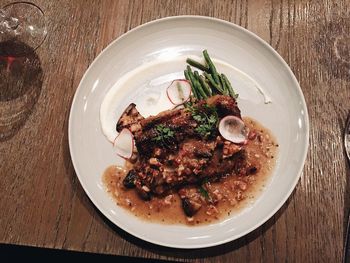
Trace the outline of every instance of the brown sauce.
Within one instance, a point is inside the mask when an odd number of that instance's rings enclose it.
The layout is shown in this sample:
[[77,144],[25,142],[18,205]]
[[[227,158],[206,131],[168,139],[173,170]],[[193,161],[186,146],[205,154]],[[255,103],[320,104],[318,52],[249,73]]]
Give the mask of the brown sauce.
[[107,190],[116,202],[117,205],[123,207],[134,215],[138,217],[149,221],[168,224],[186,224],[195,225],[206,224],[221,220],[239,211],[259,196],[271,174],[275,164],[278,144],[270,131],[254,120],[245,116],[244,121],[249,130],[256,133],[255,138],[248,141],[246,148],[247,158],[249,162],[258,168],[258,173],[245,176],[230,176],[221,180],[220,182],[210,183],[209,189],[209,193],[214,194],[220,200],[215,206],[209,204],[205,205],[191,218],[186,217],[181,206],[181,201],[179,197],[176,193],[171,193],[165,197],[161,198],[154,197],[149,201],[142,200],[133,189],[126,189],[122,182],[126,174],[130,167],[123,168],[115,166],[111,166],[107,168],[103,175],[103,181]]

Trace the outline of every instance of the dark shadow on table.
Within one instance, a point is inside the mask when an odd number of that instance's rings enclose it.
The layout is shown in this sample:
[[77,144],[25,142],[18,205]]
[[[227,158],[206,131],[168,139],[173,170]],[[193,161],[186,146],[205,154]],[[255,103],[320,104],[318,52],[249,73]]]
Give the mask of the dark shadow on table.
[[33,111],[41,92],[43,80],[43,71],[41,67],[41,62],[36,52],[32,48],[21,42],[15,41],[6,41],[0,43],[0,142],[10,140],[23,126]]
[[120,256],[91,253],[71,251],[55,249],[32,247],[28,246],[14,245],[8,245],[0,244],[0,248],[1,258],[4,262],[18,262],[21,260],[28,261],[30,262],[35,260],[41,262],[45,261],[68,260],[73,260],[78,262],[82,262],[79,260],[97,260],[100,262],[142,263],[167,263],[170,261],[148,259],[133,257]]

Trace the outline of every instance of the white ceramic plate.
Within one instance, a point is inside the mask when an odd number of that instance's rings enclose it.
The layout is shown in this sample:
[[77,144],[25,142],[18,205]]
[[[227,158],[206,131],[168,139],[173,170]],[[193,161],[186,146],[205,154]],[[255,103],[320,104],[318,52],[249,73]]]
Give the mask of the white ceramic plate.
[[[71,109],[69,123],[69,143],[72,160],[78,177],[85,191],[94,204],[106,217],[120,228],[141,239],[160,245],[179,248],[201,248],[217,245],[234,240],[252,231],[268,220],[283,204],[291,194],[301,174],[308,147],[309,126],[307,109],[303,95],[296,79],[286,63],[268,44],[252,33],[237,25],[213,18],[193,16],[180,16],[160,19],[135,28],[113,42],[97,57],[85,74],[76,92]],[[152,70],[140,70],[141,74],[120,86],[120,92],[115,103],[117,111],[122,111],[135,97],[154,84],[152,80],[157,79],[157,85],[164,85],[185,68],[185,62],[178,62],[182,57],[190,55],[201,56],[202,49],[207,49],[212,57],[226,62],[243,72],[270,96],[272,103],[265,105],[262,95],[247,82],[232,81],[240,96],[238,103],[244,116],[252,116],[273,132],[279,144],[279,154],[274,172],[265,190],[254,203],[239,213],[221,222],[197,227],[178,225],[165,225],[146,222],[139,219],[117,206],[105,190],[101,180],[103,172],[111,164],[123,164],[113,151],[112,147],[102,132],[99,118],[100,106],[107,92],[124,76],[129,72],[150,66]],[[231,78],[235,78],[235,71],[226,66],[222,68]],[[154,63],[161,63],[159,67],[154,67]]]

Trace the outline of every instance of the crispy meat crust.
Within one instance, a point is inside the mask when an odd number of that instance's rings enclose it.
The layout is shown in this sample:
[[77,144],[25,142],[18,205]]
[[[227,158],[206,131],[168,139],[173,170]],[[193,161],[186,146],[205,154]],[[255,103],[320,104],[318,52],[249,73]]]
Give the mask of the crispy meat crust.
[[[117,130],[120,131],[124,128],[128,128],[133,133],[138,154],[138,158],[133,168],[124,179],[124,186],[128,188],[135,187],[141,198],[148,201],[153,195],[165,195],[172,191],[177,191],[183,203],[184,212],[188,216],[192,216],[200,209],[197,187],[205,181],[216,181],[225,176],[229,176],[234,174],[243,176],[250,172],[251,168],[246,162],[244,146],[234,144],[226,140],[216,131],[213,136],[206,138],[200,137],[195,129],[198,124],[193,118],[191,112],[185,108],[169,110],[144,119],[137,111],[134,104],[131,104],[117,123]],[[228,115],[233,115],[241,118],[240,111],[235,100],[230,96],[217,95],[205,100],[198,101],[194,106],[200,109],[207,105],[214,106],[220,119]],[[157,134],[156,126],[161,124],[174,130],[174,137],[165,142],[157,143],[154,139]]]

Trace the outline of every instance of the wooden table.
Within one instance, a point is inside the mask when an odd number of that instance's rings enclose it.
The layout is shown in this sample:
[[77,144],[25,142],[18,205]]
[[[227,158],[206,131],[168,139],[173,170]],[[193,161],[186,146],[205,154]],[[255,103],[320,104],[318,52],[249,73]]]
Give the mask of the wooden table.
[[[135,1],[46,1],[34,0],[45,12],[48,22],[48,36],[44,43],[37,51],[44,75],[40,93],[25,121],[9,138],[0,142],[0,243],[15,244],[152,258],[200,262],[340,262],[342,257],[346,215],[350,205],[350,173],[342,145],[342,133],[347,113],[350,109],[350,2],[346,0],[333,1],[325,0],[306,1],[298,0],[281,0],[277,1],[259,0],[214,1],[210,0],[194,1],[157,0]],[[69,110],[73,96],[84,73],[99,53],[113,40],[134,27],[157,18],[184,14],[192,14],[216,17],[238,24],[257,34],[275,48],[290,66],[299,81],[307,102],[310,119],[310,147],[302,176],[295,190],[285,205],[263,226],[236,241],[220,246],[203,250],[179,250],[155,246],[134,238],[113,225],[94,206],[88,198],[77,179],[70,157],[67,132]],[[1,0],[0,5],[11,2],[7,0]]]

